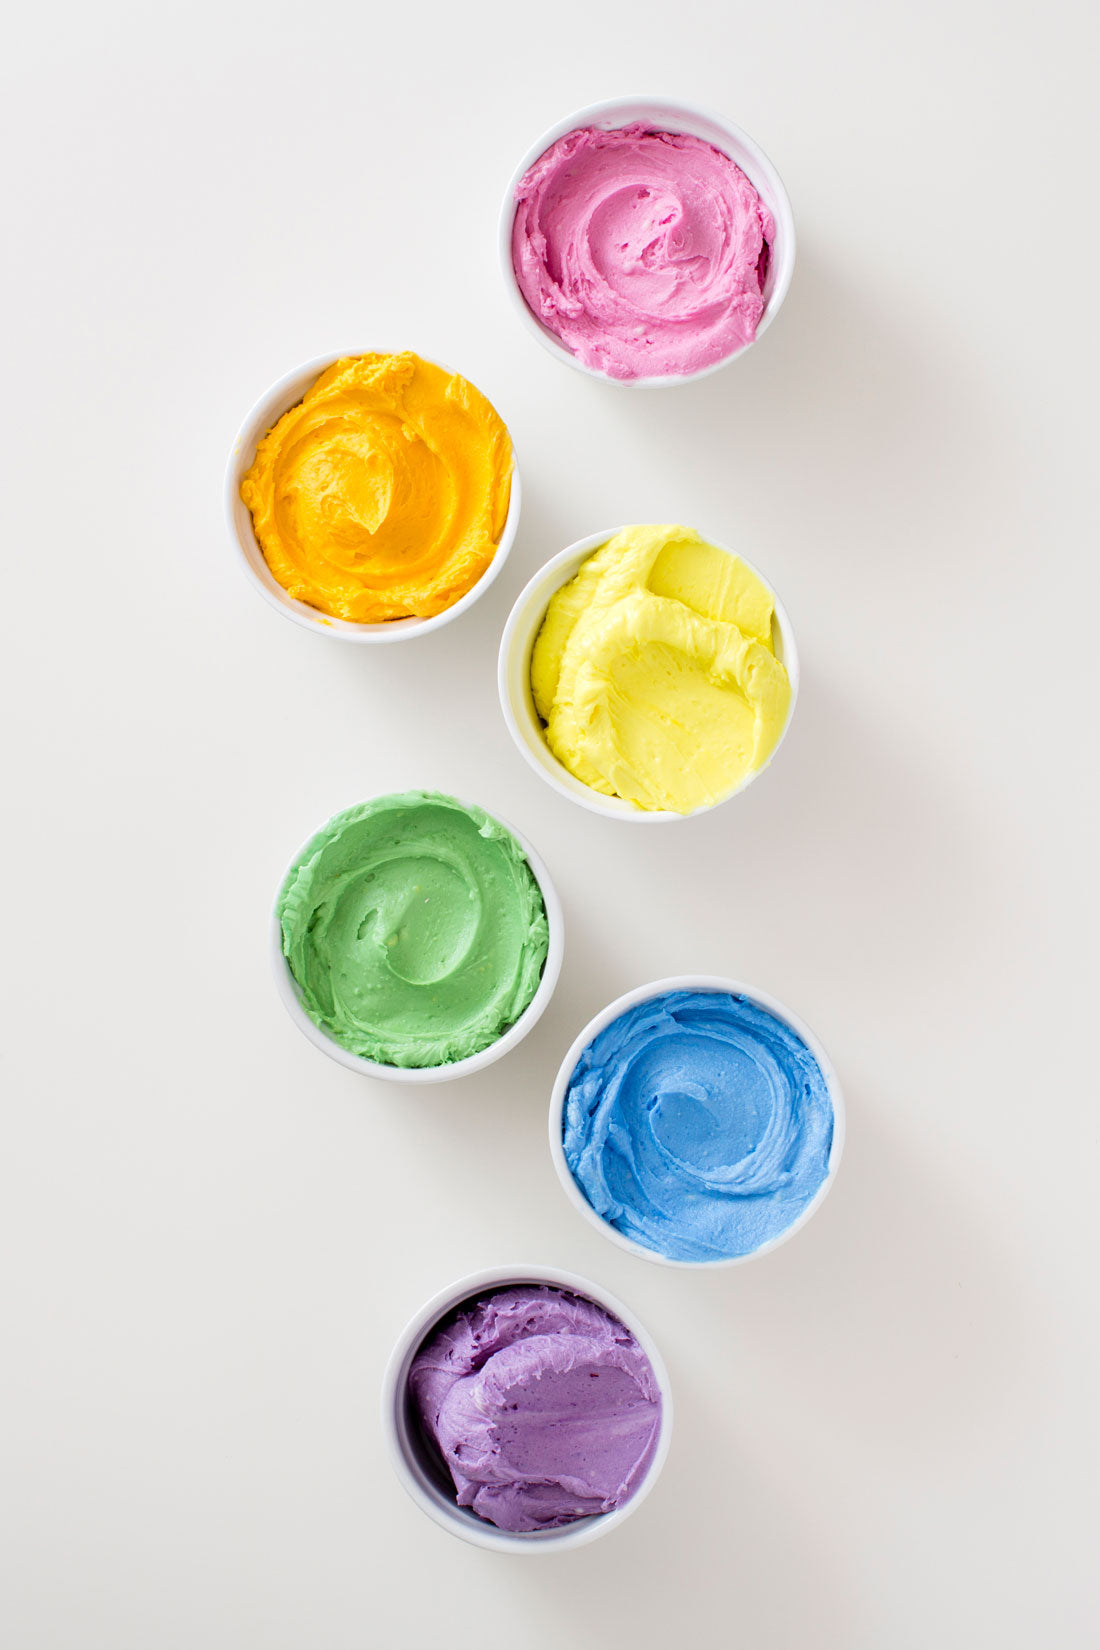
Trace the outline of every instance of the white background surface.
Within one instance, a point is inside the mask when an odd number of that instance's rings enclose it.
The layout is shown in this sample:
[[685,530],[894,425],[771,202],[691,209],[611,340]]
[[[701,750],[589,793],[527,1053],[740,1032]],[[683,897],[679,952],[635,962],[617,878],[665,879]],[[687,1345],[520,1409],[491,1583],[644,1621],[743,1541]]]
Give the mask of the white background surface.
[[[346,5],[35,7],[6,36],[4,518],[6,768],[4,1266],[2,1627],[14,1650],[173,1650],[733,1644],[753,1650],[885,1650],[1094,1644],[1096,1099],[1091,1034],[1096,554],[1092,515],[1096,238],[1088,117],[1096,43],[1091,7],[990,0],[684,7],[595,1],[567,8]],[[786,599],[802,646],[803,691],[791,736],[771,771],[732,808],[683,827],[637,831],[589,816],[548,791],[510,746],[495,700],[496,638],[521,583],[559,547],[603,525],[680,518],[746,550]],[[512,428],[525,473],[525,515],[510,566],[470,616],[419,644],[362,651],[298,631],[259,600],[236,568],[221,517],[221,468],[238,419],[269,381],[316,353],[379,342],[450,360],[490,395]],[[743,124],[771,154],[792,193],[801,247],[788,305],[762,344],[729,372],[679,392],[634,395],[576,376],[529,341],[505,305],[494,258],[497,199],[515,160],[546,125],[590,99],[648,89],[697,98]],[[759,1265],[697,1278],[645,1265],[606,1242],[565,1204],[543,1139],[549,1085],[574,1032],[610,997],[653,976],[692,970],[738,974],[785,999],[819,1031],[847,1086],[850,1140],[837,1187],[805,1233]],[[266,971],[267,909],[289,854],[328,813],[374,792],[421,783],[469,794],[531,834],[560,884],[568,923],[565,971],[552,1008],[524,1047],[479,1078],[427,1093],[375,1087],[322,1058],[286,1019]],[[636,1309],[665,1350],[679,1405],[666,1476],[639,1515],[607,1541],[558,1559],[507,1561],[453,1542],[404,1498],[383,1457],[375,1398],[389,1346],[423,1298],[465,1271],[514,1259],[560,1264],[603,1281]]]

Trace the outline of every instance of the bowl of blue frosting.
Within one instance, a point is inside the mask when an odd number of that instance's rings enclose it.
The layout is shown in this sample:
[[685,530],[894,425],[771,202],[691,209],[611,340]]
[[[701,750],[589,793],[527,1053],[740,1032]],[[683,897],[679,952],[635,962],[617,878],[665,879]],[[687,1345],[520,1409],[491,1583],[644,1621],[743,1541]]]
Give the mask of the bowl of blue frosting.
[[844,1137],[844,1103],[832,1064],[810,1028],[775,999],[739,982],[708,976],[683,976],[651,983],[622,996],[596,1016],[577,1038],[561,1066],[553,1091],[549,1123],[551,1151],[562,1184],[573,1205],[611,1240],[651,1261],[677,1266],[730,1266],[758,1257],[789,1239],[818,1208],[836,1175]]

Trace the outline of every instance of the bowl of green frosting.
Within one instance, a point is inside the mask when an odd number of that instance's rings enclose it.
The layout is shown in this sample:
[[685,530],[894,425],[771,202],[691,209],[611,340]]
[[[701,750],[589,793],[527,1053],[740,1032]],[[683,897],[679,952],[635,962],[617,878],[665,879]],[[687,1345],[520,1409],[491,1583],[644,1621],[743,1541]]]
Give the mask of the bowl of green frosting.
[[296,1024],[314,1045],[347,1068],[401,1082],[440,1082],[470,1074],[502,1056],[525,1036],[545,1010],[560,973],[563,941],[561,906],[542,860],[519,832],[479,807],[438,792],[415,791],[372,798],[328,819],[296,855],[279,889],[272,920],[273,961],[279,994]]

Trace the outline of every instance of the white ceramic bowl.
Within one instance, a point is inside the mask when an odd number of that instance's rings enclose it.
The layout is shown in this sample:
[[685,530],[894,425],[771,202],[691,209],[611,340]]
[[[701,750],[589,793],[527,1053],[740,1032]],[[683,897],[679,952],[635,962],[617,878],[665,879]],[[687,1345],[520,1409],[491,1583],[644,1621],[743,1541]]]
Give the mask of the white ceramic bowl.
[[676,822],[695,817],[724,805],[741,793],[768,767],[786,736],[795,709],[799,682],[798,654],[789,617],[770,584],[745,557],[710,538],[707,542],[736,556],[760,578],[774,598],[773,640],[777,658],[786,666],[792,695],[783,731],[767,761],[724,797],[687,815],[665,810],[644,810],[619,797],[606,796],[576,778],[553,754],[546,740],[544,726],[535,707],[530,680],[531,654],[553,594],[576,575],[583,561],[624,528],[618,526],[576,542],[546,563],[532,578],[517,599],[504,628],[498,660],[498,690],[505,722],[520,752],[539,775],[559,793],[595,813],[632,823],[647,824]]
[[[402,1067],[371,1061],[344,1048],[310,1017],[302,1003],[300,991],[284,955],[277,894],[270,921],[269,940],[271,959],[277,991],[292,1020],[313,1045],[345,1068],[387,1081],[404,1084],[442,1083],[469,1076],[489,1066],[519,1044],[540,1019],[553,994],[561,969],[564,945],[564,930],[561,904],[544,862],[521,832],[495,812],[490,816],[511,833],[522,849],[539,886],[547,918],[549,934],[548,950],[537,991],[522,1015],[491,1045],[478,1053],[444,1065],[428,1067]],[[295,865],[316,832],[310,834],[290,863]],[[279,884],[280,894],[286,876]]]
[[[843,1148],[845,1133],[845,1109],[839,1081],[824,1048],[807,1024],[775,998],[756,988],[723,977],[687,975],[668,978],[644,985],[618,998],[593,1018],[576,1039],[562,1063],[553,1088],[549,1116],[549,1143],[554,1166],[568,1199],[587,1221],[621,1248],[655,1264],[692,1270],[712,1270],[745,1264],[779,1248],[801,1229],[820,1206],[835,1179]],[[826,1176],[814,1197],[784,1231],[747,1254],[703,1262],[674,1260],[625,1236],[596,1212],[577,1184],[566,1161],[562,1140],[564,1102],[568,1085],[581,1054],[603,1029],[634,1005],[672,991],[731,993],[745,997],[791,1027],[813,1054],[825,1078],[833,1111],[833,1134]]]
[[795,256],[795,230],[789,198],[776,168],[752,138],[729,121],[695,105],[675,98],[653,95],[638,95],[607,100],[584,107],[554,125],[529,149],[511,177],[503,200],[498,227],[498,250],[505,283],[515,310],[527,331],[552,354],[587,375],[628,388],[661,388],[685,384],[708,376],[744,354],[750,343],[696,372],[620,380],[582,362],[532,313],[516,281],[512,255],[512,236],[515,213],[515,190],[529,168],[560,138],[579,128],[594,127],[609,131],[641,120],[656,129],[696,136],[727,154],[748,178],[774,217],[775,229],[764,292],[765,305],[753,343],[769,328],[785,298],[792,278]]
[[[553,1552],[584,1545],[609,1533],[637,1510],[654,1485],[666,1459],[670,1443],[673,1411],[669,1379],[662,1357],[647,1331],[621,1302],[600,1287],[568,1272],[535,1266],[515,1266],[482,1271],[459,1280],[427,1302],[407,1326],[397,1342],[384,1375],[382,1393],[382,1426],[391,1462],[402,1485],[419,1507],[442,1528],[475,1545],[497,1551],[527,1554]],[[650,1362],[662,1399],[661,1429],[649,1469],[631,1499],[613,1512],[592,1516],[553,1530],[517,1533],[503,1531],[456,1502],[453,1486],[425,1447],[408,1392],[408,1376],[414,1357],[431,1330],[456,1307],[494,1290],[520,1284],[546,1284],[592,1300],[628,1328]]]
[[409,617],[373,623],[357,623],[329,616],[289,595],[271,573],[255,535],[251,514],[240,496],[241,482],[254,461],[259,442],[288,410],[300,402],[322,372],[339,360],[371,352],[361,348],[323,356],[294,369],[271,387],[252,408],[241,427],[229,455],[225,483],[225,511],[231,534],[240,552],[241,563],[248,578],[270,604],[299,625],[322,634],[359,643],[390,643],[425,635],[453,621],[473,605],[491,585],[503,567],[515,539],[521,510],[521,482],[513,444],[513,469],[509,508],[497,550],[476,584],[445,611],[427,618]]

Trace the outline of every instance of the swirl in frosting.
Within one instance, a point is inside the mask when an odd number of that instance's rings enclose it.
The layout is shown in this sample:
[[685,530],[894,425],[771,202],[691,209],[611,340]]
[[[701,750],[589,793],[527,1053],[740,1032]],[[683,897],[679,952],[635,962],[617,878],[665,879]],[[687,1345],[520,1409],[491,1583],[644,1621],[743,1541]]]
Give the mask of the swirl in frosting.
[[343,358],[324,371],[301,400],[264,437],[240,489],[268,568],[288,594],[330,616],[359,623],[432,616],[454,605],[482,576],[497,550],[509,509],[513,456],[508,430],[488,400],[469,381],[409,352]]
[[786,1022],[746,997],[718,991],[672,991],[634,1005],[604,1028],[582,1053],[568,1084],[563,1115],[563,1153],[577,1184],[595,1211],[624,1236],[670,1259],[698,1263],[749,1255],[785,1232],[814,1199],[829,1174],[835,1118],[827,1080],[811,1050]]
[[630,1330],[591,1300],[549,1286],[516,1284],[463,1306],[428,1337],[412,1363],[408,1384],[426,1432],[437,1446],[455,1485],[457,1503],[506,1531],[552,1529],[622,1506],[636,1492],[652,1461],[661,1426],[661,1395],[651,1364]]
[[714,364],[753,341],[760,322],[774,220],[744,172],[725,153],[693,135],[660,131],[636,123],[612,130],[578,128],[552,144],[517,185],[512,238],[513,265],[520,290],[531,312],[585,365],[618,379],[688,374]]
[[284,955],[308,1016],[346,1050],[376,1062],[407,1068],[450,1064],[489,1047],[526,1010],[538,988],[548,948],[548,924],[541,892],[523,850],[508,830],[481,810],[437,793],[414,792],[377,798],[333,817],[302,851],[288,874],[277,903]]

